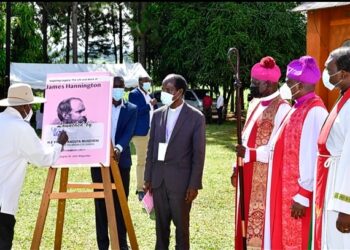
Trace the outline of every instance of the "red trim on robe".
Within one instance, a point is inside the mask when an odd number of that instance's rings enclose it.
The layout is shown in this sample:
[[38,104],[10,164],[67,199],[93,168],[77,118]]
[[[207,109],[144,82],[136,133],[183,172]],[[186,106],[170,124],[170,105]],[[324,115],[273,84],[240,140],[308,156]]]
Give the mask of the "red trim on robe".
[[[244,171],[243,175],[244,183],[244,189],[245,221],[245,230],[247,233],[248,218],[249,210],[249,206],[251,198],[252,182],[253,177],[254,163],[250,159],[250,162],[244,164]],[[242,241],[241,215],[239,202],[238,185],[236,185],[236,197],[235,202],[237,215],[234,217],[238,219],[235,222],[235,249],[239,249],[239,250],[243,248]],[[264,111],[255,122],[252,129],[248,139],[247,146],[250,148],[256,148],[257,144],[256,143],[257,139],[258,123],[259,118],[261,118],[263,114],[268,108],[264,110]],[[288,103],[279,96],[275,98],[279,101],[278,102],[275,112],[276,114],[280,105]],[[243,131],[251,121],[251,120],[259,105],[258,103],[257,105],[246,122]],[[254,157],[254,153],[250,156]],[[256,150],[255,153],[255,160],[256,158]],[[273,127],[272,125],[271,132],[272,132]],[[273,102],[270,104],[273,105]],[[263,246],[260,248],[263,249]],[[237,180],[238,183],[238,177]],[[262,241],[263,244],[263,238]]]
[[317,106],[325,108],[321,99],[317,96],[308,100],[291,114],[287,117],[282,125],[281,131],[275,145],[274,149],[272,169],[270,211],[271,249],[307,249],[310,229],[312,206],[306,208],[306,215],[301,219],[295,219],[291,216],[291,212],[290,208],[294,201],[293,198],[298,192],[304,193],[306,197],[312,197],[312,193],[300,187],[298,180],[300,178],[299,167],[299,160],[300,142],[303,125],[306,117],[310,109]]
[[[328,157],[319,156],[317,159],[316,187],[315,194],[315,211],[314,240],[313,242],[314,250],[321,250],[322,232],[322,221],[325,198],[326,187],[328,175],[328,168],[324,168],[324,164]],[[324,124],[321,130],[320,135],[318,141],[318,148],[319,154],[324,155],[330,155],[330,154],[326,147],[326,143],[331,129],[336,118],[343,106],[350,97],[350,89],[348,89],[341,98],[335,105]]]
[[311,200],[313,193],[314,192],[305,189],[300,186],[299,185],[299,189],[298,194],[302,195],[304,197],[309,198],[307,199]]
[[249,162],[253,162],[257,161],[257,156],[256,149],[250,149],[249,152]]

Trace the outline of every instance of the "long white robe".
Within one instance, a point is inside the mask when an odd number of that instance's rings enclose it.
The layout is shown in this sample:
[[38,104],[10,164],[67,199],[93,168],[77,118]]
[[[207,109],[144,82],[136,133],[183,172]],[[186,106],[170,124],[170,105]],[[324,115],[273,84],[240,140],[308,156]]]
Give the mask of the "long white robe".
[[[322,249],[350,249],[350,233],[342,233],[336,229],[336,222],[339,211],[350,215],[350,100],[348,100],[338,114],[330,131],[326,144],[327,149],[334,158],[333,164],[330,164],[329,169],[326,188],[325,209],[323,214],[322,237]],[[335,198],[335,194],[340,194],[341,198]]]

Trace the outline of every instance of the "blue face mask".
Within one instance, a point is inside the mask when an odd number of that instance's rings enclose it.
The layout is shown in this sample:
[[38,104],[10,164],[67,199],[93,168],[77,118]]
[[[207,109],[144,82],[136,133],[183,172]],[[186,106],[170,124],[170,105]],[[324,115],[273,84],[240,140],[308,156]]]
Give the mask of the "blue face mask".
[[151,87],[151,83],[149,82],[144,82],[143,85],[143,89],[147,92]]
[[124,88],[113,88],[113,93],[112,91],[113,98],[115,101],[119,101],[123,98],[124,94]]

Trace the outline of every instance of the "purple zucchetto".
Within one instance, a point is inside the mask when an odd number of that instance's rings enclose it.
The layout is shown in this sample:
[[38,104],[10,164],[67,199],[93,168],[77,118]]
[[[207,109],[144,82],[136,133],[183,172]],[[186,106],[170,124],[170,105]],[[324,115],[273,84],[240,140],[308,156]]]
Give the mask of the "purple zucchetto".
[[321,77],[321,73],[316,61],[313,57],[306,55],[292,61],[288,64],[287,69],[286,75],[288,79],[290,79],[307,84],[311,84],[315,85],[320,79]]

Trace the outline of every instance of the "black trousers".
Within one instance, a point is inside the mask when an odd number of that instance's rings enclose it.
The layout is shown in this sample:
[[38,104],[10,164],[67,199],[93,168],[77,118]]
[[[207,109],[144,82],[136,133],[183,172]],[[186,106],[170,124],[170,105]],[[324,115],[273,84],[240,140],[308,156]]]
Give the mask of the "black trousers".
[[212,122],[212,112],[211,107],[205,107],[204,110],[205,117],[206,119],[206,123],[209,124]]
[[[94,199],[95,207],[96,233],[98,246],[99,250],[108,250],[109,246],[108,227],[108,223],[107,216],[106,207],[104,199]],[[119,242],[119,246],[121,250],[128,249],[127,242],[127,234],[125,225],[119,201],[118,196],[116,190],[113,190],[112,192],[115,208],[116,219],[117,223],[117,227]],[[129,194],[130,174],[130,168],[125,169],[119,168],[125,192],[127,199]],[[91,168],[91,174],[93,182],[102,182],[101,168]],[[114,182],[111,170],[110,171],[111,180]],[[100,191],[99,189],[94,191]]]
[[14,215],[2,213],[0,211],[0,250],[10,250],[12,246],[12,243],[14,235],[14,229],[16,221]]
[[156,218],[156,243],[155,250],[169,250],[170,229],[170,225],[172,220],[176,228],[175,233],[176,242],[175,249],[178,250],[190,250],[189,232],[190,212],[192,203],[188,204],[185,201],[185,192],[176,192],[169,190],[163,182],[159,188],[153,189],[153,196],[154,206]]
[[223,114],[222,113],[223,107],[221,107],[217,109],[218,119],[218,124],[222,124],[222,116]]

